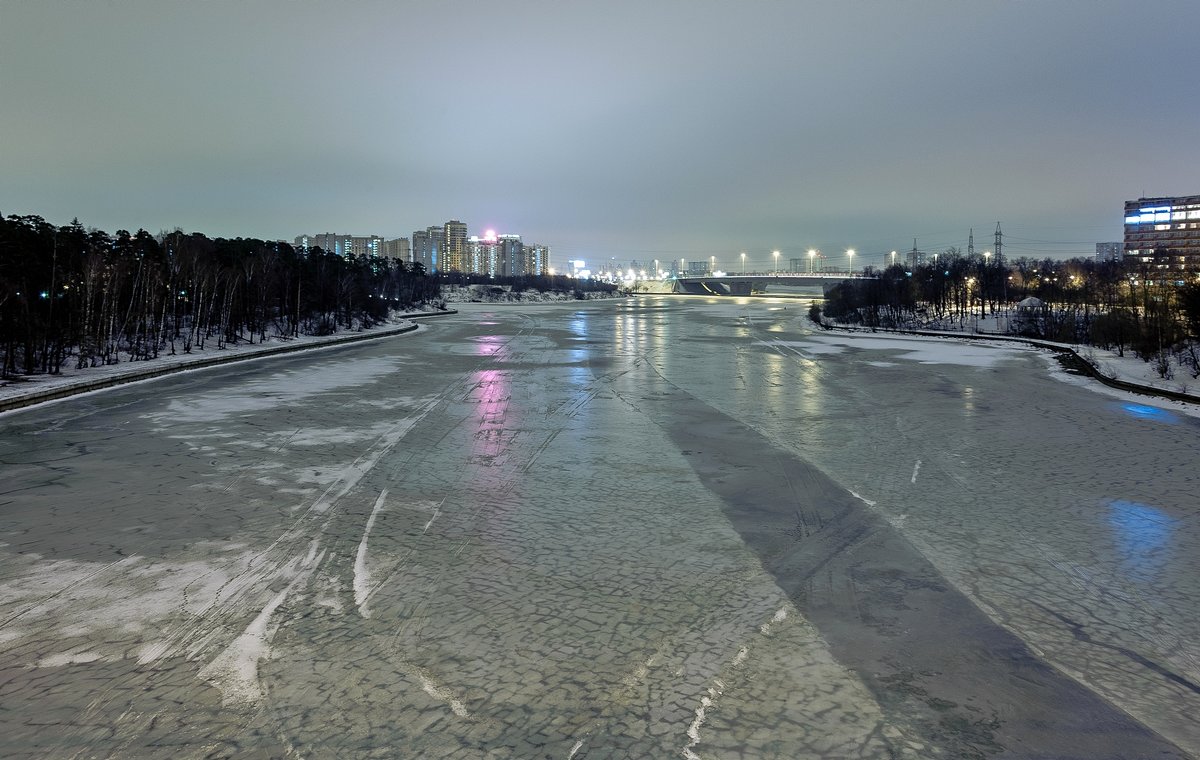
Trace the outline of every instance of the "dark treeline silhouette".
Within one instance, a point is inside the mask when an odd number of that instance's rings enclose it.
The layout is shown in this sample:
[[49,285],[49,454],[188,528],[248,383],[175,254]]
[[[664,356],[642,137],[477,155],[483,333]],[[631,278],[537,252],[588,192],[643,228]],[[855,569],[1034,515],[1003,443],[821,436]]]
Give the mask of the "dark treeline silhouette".
[[339,329],[373,325],[387,319],[390,310],[438,299],[440,282],[419,266],[396,259],[342,257],[316,249],[300,251],[285,243],[244,238],[223,239],[178,230],[155,237],[144,230],[108,232],[84,228],[77,220],[59,228],[36,216],[0,216],[0,377],[39,373],[56,374],[69,361],[79,368],[155,358],[162,352],[172,354],[242,342],[260,342],[271,337],[332,333]]
[[1200,362],[1196,361],[1196,337],[1200,335],[1200,273],[1161,266],[1177,258],[1169,251],[1157,252],[1153,261],[1044,260],[1020,259],[1002,265],[980,256],[968,257],[951,248],[932,261],[913,267],[897,264],[882,270],[869,269],[864,273],[875,277],[849,280],[831,288],[823,305],[815,307],[812,315],[880,329],[977,329],[981,320],[1003,332],[1064,342],[1091,345],[1124,354],[1127,349],[1146,361],[1155,361],[1164,377],[1171,353],[1200,377]]

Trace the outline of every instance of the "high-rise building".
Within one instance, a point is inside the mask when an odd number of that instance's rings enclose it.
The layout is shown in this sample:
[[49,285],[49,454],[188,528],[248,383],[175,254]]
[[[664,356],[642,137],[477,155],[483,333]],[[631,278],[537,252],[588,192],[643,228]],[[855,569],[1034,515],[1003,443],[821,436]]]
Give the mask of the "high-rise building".
[[501,247],[494,231],[488,230],[482,238],[475,236],[469,237],[467,241],[467,271],[494,277],[503,275]]
[[549,266],[550,251],[549,247],[541,244],[524,244],[524,268],[526,273],[532,275],[544,275],[549,273],[550,265]]
[[411,263],[412,259],[409,239],[404,237],[394,239],[385,241],[383,250],[386,257],[394,259],[398,259],[407,263]]
[[442,268],[446,271],[470,272],[468,265],[467,224],[457,220],[450,220],[443,225],[442,240],[442,259],[444,264]]
[[420,264],[426,271],[430,271],[428,243],[428,233],[424,230],[417,230],[412,233],[411,238],[411,263],[416,264]]
[[1200,194],[1191,196],[1143,198],[1125,202],[1124,235],[1124,252],[1127,257],[1135,257],[1144,263],[1152,263],[1161,268],[1181,268],[1200,265]]
[[502,234],[497,236],[497,244],[500,250],[501,270],[502,276],[522,276],[526,274],[525,268],[524,249],[520,235],[514,234]]
[[1123,242],[1106,242],[1096,244],[1096,258],[1100,261],[1114,261],[1123,259]]
[[445,270],[444,253],[444,228],[440,225],[427,227],[427,247],[429,262],[428,268],[430,272],[440,272]]
[[444,229],[441,225],[429,227],[425,230],[420,230],[412,232],[412,263],[420,263],[429,273],[444,271],[444,263],[442,255],[444,243]]
[[374,235],[366,236],[344,235],[329,232],[315,235],[303,235],[296,237],[294,243],[295,247],[306,251],[312,248],[319,248],[329,253],[344,257],[366,256],[375,257],[383,255],[384,238]]

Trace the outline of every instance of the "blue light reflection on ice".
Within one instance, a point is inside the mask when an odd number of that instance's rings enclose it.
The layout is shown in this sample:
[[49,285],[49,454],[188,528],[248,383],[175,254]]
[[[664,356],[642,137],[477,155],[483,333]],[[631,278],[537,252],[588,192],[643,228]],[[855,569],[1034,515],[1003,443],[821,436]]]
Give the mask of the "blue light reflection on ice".
[[1121,556],[1123,567],[1132,578],[1141,581],[1153,581],[1168,562],[1172,540],[1179,521],[1158,508],[1135,502],[1123,500],[1115,500],[1110,503],[1108,522],[1113,531],[1117,550]]
[[1119,406],[1126,414],[1136,419],[1162,422],[1168,424],[1176,424],[1180,421],[1176,415],[1166,410],[1156,407],[1141,404],[1131,403],[1124,403]]

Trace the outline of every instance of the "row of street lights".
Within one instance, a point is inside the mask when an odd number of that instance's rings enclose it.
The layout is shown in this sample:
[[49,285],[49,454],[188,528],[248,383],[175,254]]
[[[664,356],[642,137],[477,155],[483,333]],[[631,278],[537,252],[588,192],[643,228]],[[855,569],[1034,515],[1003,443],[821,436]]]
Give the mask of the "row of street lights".
[[[815,270],[815,258],[821,255],[818,249],[808,249],[807,254],[809,261],[808,273],[813,274]],[[853,272],[853,257],[858,255],[856,250],[852,248],[846,250],[847,264],[847,271]],[[779,273],[779,262],[781,254],[781,250],[773,250],[772,254],[773,260],[773,270],[775,274]],[[740,255],[742,275],[746,275],[747,253],[741,251]],[[894,266],[897,262],[898,251],[892,250],[889,255],[890,259],[889,263]],[[983,254],[985,266],[989,263],[992,252],[986,250]],[[710,256],[711,271],[716,271],[716,256]],[[937,254],[933,254],[936,262]]]
[[[807,253],[809,261],[809,274],[814,273],[814,260],[816,256],[820,255],[819,251],[815,249],[809,249]],[[774,259],[774,271],[777,275],[779,271],[779,258],[781,254],[780,250],[775,250],[771,253]],[[852,261],[853,257],[857,252],[853,249],[847,249],[848,267],[848,271],[852,271]],[[746,275],[746,260],[747,254],[741,251],[740,255],[742,267],[742,274]],[[895,263],[896,251],[892,251],[892,262]],[[713,261],[713,268],[715,269],[715,257],[711,257]]]

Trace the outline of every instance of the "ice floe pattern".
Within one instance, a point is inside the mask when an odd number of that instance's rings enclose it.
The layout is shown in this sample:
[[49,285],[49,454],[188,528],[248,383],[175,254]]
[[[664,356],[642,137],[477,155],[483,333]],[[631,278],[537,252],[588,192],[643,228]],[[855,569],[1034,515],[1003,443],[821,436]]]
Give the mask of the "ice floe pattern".
[[[225,372],[160,382],[150,398],[132,390],[13,418],[0,437],[11,490],[0,541],[0,666],[13,677],[0,686],[0,755],[8,757],[519,757],[880,758],[937,756],[937,742],[881,706],[861,678],[836,661],[824,639],[762,568],[680,450],[630,402],[659,389],[646,380],[662,376],[791,450],[804,451],[907,533],[1005,623],[1061,655],[1073,630],[1084,636],[1088,658],[1059,658],[1104,688],[1119,674],[1145,680],[1107,645],[1151,652],[1171,673],[1184,673],[1192,650],[1179,621],[1195,607],[1178,561],[1196,538],[1178,497],[1112,485],[1108,500],[1075,501],[1068,526],[1039,513],[1064,506],[1040,491],[1038,502],[999,498],[1016,487],[1003,473],[1045,461],[1043,449],[1013,453],[1010,437],[1049,411],[1044,405],[1006,426],[993,419],[997,387],[1028,401],[1005,362],[991,366],[923,365],[895,354],[810,340],[790,321],[800,312],[684,311],[599,304],[488,311],[445,321],[400,346],[378,342],[287,364],[269,375]],[[1115,615],[1109,630],[1069,608],[1074,628],[1012,601],[1022,593],[1055,613],[1069,600]],[[1163,615],[1149,642],[1128,643],[1134,600]],[[1117,555],[1172,592],[1131,596],[1133,576],[1102,564]],[[902,399],[914,408],[897,412],[897,393],[911,369],[937,403]],[[1163,695],[1115,694],[1142,712],[1161,706]],[[866,356],[897,364],[863,372]],[[1131,418],[1112,410],[1113,437]]]
[[[759,309],[743,306],[735,313],[697,313],[691,336],[730,333],[738,346],[732,351],[677,352],[653,360],[658,369],[687,392],[747,424],[816,465],[881,514],[990,617],[1016,633],[1054,665],[1194,754],[1200,753],[1200,725],[1191,717],[1200,707],[1200,613],[1200,524],[1192,463],[1200,458],[1200,430],[1192,415],[1196,409],[1113,391],[1062,371],[1049,353],[999,347],[1003,359],[982,367],[976,360],[931,364],[900,360],[903,348],[916,340],[813,333],[802,319],[771,319]],[[948,352],[963,343],[939,339],[932,342]],[[867,358],[893,361],[897,366],[874,369]],[[841,348],[830,353],[813,354],[813,346]]]
[[[45,514],[1,536],[0,661],[23,674],[6,687],[0,746],[6,756],[99,753],[183,757],[249,752],[296,756],[678,757],[904,756],[909,750],[859,679],[839,666],[745,547],[678,451],[611,391],[607,354],[581,350],[572,338],[593,336],[596,312],[573,309],[564,317],[497,316],[482,341],[464,321],[446,340],[484,350],[446,355],[441,343],[405,344],[403,355],[378,357],[365,347],[360,385],[324,358],[258,379],[181,383],[181,396],[161,403],[117,393],[115,412],[92,409],[71,435],[91,439],[57,487],[93,497],[101,511],[60,505],[44,531]],[[105,451],[122,466],[81,464]],[[439,367],[405,375],[411,363]],[[636,321],[621,322],[635,340]]]

